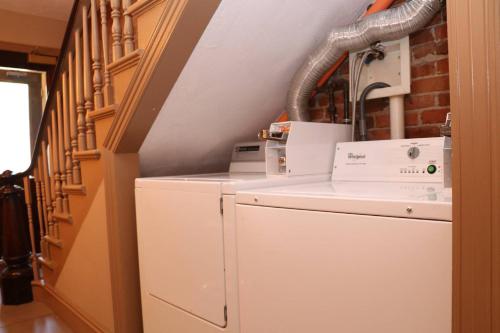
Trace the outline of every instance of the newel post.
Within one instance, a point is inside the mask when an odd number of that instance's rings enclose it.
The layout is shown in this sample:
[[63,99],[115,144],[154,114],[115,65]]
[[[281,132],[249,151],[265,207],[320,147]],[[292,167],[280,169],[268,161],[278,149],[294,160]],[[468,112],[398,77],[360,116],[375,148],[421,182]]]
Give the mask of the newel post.
[[[0,188],[0,218],[2,222],[3,246],[3,257],[7,265],[0,275],[0,279],[2,299],[3,304],[8,305],[13,305],[31,302],[33,298],[31,283],[34,277],[30,259],[31,253],[30,248],[27,218],[27,214],[25,202],[24,192],[22,188],[13,184],[8,184]],[[12,172],[6,171],[0,177],[3,178],[10,178]]]

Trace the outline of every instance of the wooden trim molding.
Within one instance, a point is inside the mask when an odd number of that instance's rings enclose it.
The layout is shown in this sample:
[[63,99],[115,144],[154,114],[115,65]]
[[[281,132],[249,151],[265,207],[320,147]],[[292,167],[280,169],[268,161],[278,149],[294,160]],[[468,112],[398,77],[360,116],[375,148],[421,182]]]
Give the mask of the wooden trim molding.
[[167,0],[139,0],[128,7],[126,11],[126,14],[136,17],[148,11],[153,7]]
[[106,106],[102,108],[91,111],[88,114],[91,119],[95,121],[113,117],[115,113],[116,107],[116,105],[112,104],[113,105]]
[[135,197],[134,193],[135,179],[140,176],[138,154],[114,154],[105,149],[103,153],[103,159],[105,166],[104,181],[107,201],[106,208],[109,252],[111,277],[114,316],[115,320],[115,332],[133,333],[142,331],[142,326],[138,260],[137,245],[137,234],[135,214]]
[[81,312],[64,299],[54,288],[49,285],[43,285],[33,284],[34,299],[47,305],[58,316],[72,328],[75,332],[84,333],[103,333],[106,331],[94,323]]
[[139,149],[161,108],[203,32],[218,6],[221,0],[172,0],[167,3],[156,28],[145,51],[128,88],[122,101],[103,145],[113,152],[136,153]]
[[137,65],[139,62],[144,51],[142,49],[138,49],[123,57],[108,65],[108,69],[110,73],[114,76],[123,71],[133,67]]
[[450,58],[451,104],[453,116],[452,132],[453,142],[453,333],[500,333],[500,117],[499,113],[500,101],[500,2],[496,0],[456,0],[447,2]]

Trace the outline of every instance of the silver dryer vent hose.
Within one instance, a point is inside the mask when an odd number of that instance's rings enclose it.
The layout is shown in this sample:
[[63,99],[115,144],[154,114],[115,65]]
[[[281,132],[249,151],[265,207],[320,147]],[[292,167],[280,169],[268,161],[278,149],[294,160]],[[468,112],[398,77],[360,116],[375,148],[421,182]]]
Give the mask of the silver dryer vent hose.
[[396,40],[408,35],[424,27],[442,7],[444,0],[411,0],[400,6],[371,15],[351,25],[332,31],[322,45],[311,54],[308,59],[297,72],[292,81],[291,87],[288,93],[286,109],[290,120],[297,121],[309,121],[308,104],[309,99],[319,80],[338,59],[347,51],[358,51],[368,47],[375,42]]

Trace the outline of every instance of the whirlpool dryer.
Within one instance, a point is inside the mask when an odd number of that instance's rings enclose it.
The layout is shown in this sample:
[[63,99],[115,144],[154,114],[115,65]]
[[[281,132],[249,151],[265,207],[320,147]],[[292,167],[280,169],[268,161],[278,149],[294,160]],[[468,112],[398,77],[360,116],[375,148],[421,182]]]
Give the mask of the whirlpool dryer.
[[239,144],[234,147],[229,173],[156,178],[136,179],[136,200],[140,274],[144,329],[146,333],[156,332],[167,333],[186,333],[239,332],[239,328],[235,241],[235,194],[237,190],[259,187],[265,187],[325,181],[330,178],[330,171],[333,163],[335,142],[349,140],[350,127],[345,125],[288,122],[272,124],[264,136],[270,140],[266,144],[261,142]]
[[241,333],[329,333],[333,332],[352,333],[451,333],[451,190],[445,186],[449,178],[449,152],[446,138],[426,139],[347,143],[338,144],[333,171],[333,181],[241,191],[237,193],[236,222]]

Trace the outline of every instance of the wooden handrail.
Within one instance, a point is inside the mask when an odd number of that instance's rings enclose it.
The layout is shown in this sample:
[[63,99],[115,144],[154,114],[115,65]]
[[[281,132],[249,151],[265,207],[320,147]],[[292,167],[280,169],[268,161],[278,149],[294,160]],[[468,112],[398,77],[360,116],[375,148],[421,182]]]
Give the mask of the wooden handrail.
[[36,142],[33,151],[29,167],[25,171],[0,179],[0,186],[8,184],[12,184],[20,181],[20,179],[31,174],[36,164],[38,155],[39,155],[45,130],[48,125],[48,121],[50,121],[50,110],[56,98],[57,86],[61,78],[62,72],[64,65],[65,56],[68,51],[75,23],[77,20],[77,16],[80,0],[74,0],[74,2],[68,22],[63,41],[54,73],[49,92],[42,117],[38,128]]

